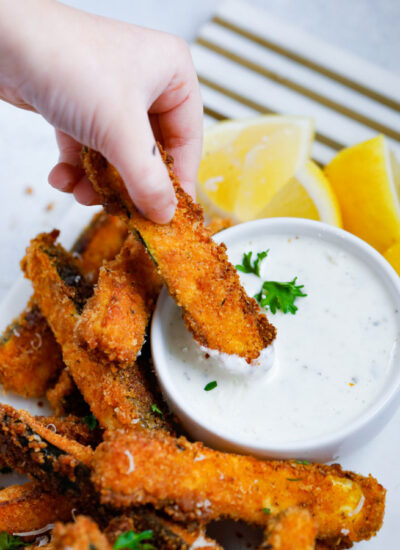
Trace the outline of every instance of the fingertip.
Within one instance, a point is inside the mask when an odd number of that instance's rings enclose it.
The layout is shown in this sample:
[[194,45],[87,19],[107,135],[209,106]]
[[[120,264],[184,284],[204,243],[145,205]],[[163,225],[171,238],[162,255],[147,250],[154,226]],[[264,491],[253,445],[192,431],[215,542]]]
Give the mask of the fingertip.
[[51,186],[56,189],[60,191],[69,193],[73,191],[75,186],[79,182],[85,172],[80,168],[71,165],[67,163],[58,163],[50,172],[48,177],[48,181]]
[[165,208],[161,210],[157,209],[158,210],[150,210],[144,213],[144,215],[154,222],[160,224],[166,224],[170,222],[173,218],[175,214],[176,208],[176,204],[171,204]]
[[80,180],[75,186],[73,192],[75,198],[79,203],[84,205],[89,206],[97,204],[101,204],[101,200],[100,196],[96,193],[87,177],[83,176]]

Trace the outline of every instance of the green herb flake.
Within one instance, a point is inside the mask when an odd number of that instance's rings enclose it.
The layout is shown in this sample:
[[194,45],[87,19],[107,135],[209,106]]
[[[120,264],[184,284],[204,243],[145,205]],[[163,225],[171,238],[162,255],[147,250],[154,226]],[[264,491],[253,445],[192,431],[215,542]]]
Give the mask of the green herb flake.
[[23,547],[28,545],[32,543],[30,543],[24,542],[20,537],[11,535],[3,531],[3,532],[0,533],[0,550],[10,550]]
[[95,429],[98,423],[97,420],[93,414],[91,414],[89,415],[84,417],[83,420],[84,422],[88,427],[91,431]]
[[217,387],[217,385],[218,385],[216,380],[215,380],[206,384],[205,388],[204,386],[204,391],[210,391]]
[[242,264],[235,265],[236,269],[244,273],[252,273],[259,277],[260,277],[260,267],[262,260],[266,258],[269,252],[269,248],[268,250],[258,253],[257,254],[257,258],[252,262],[251,257],[252,259],[252,251],[243,254]]
[[262,510],[265,514],[269,515],[271,512],[272,511],[268,508],[264,507],[263,509],[262,507]]
[[274,315],[279,308],[285,314],[289,312],[295,314],[298,308],[294,304],[297,297],[305,297],[308,295],[302,292],[304,285],[296,285],[297,276],[293,280],[285,283],[274,281],[265,281],[262,286],[261,291],[255,295],[255,298],[262,307],[268,307]]
[[160,410],[156,404],[152,404],[151,407],[152,412],[156,413],[162,416],[163,416],[163,414],[161,410]]
[[151,543],[143,541],[152,540],[153,534],[153,530],[147,530],[140,533],[136,533],[133,531],[128,531],[120,535],[115,542],[113,546],[114,550],[120,550],[124,549],[131,550],[157,550]]
[[295,463],[305,465],[310,465],[310,462],[307,460],[302,460],[299,459],[295,460]]
[[287,478],[286,477],[287,481],[294,482],[298,482],[303,480],[305,478]]

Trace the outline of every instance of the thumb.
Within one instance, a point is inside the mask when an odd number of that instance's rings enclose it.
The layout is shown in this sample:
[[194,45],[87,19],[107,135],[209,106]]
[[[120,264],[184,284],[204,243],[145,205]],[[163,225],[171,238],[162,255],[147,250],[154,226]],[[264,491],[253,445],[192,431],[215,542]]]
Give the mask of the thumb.
[[154,138],[149,119],[145,107],[141,111],[136,111],[132,117],[125,116],[123,121],[114,131],[109,133],[109,141],[105,144],[103,153],[110,162],[116,167],[125,183],[128,192],[135,205],[145,216],[157,223],[166,223],[170,221],[174,214],[177,201],[172,183],[169,177],[167,169],[163,162]]

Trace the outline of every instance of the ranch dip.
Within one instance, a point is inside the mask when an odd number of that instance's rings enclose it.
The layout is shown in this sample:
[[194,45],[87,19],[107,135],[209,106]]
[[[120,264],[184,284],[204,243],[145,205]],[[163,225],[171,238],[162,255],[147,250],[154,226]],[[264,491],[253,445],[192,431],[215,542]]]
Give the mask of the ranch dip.
[[[333,244],[314,237],[285,234],[274,234],[237,242],[227,250],[233,265],[242,263],[243,252],[253,251],[253,260],[257,253],[269,249],[268,257],[261,263],[260,278],[253,274],[239,273],[242,284],[250,297],[258,293],[264,280],[287,282],[297,277],[296,285],[304,285],[303,291],[308,296],[296,298],[295,304],[298,308],[296,314],[266,311],[268,318],[277,327],[277,338],[262,365],[230,369],[218,356],[200,348],[184,325],[179,307],[173,306],[165,327],[169,368],[172,381],[187,409],[218,432],[253,443],[268,444],[306,440],[336,431],[358,416],[370,406],[387,382],[399,336],[398,313],[388,291],[373,270],[361,260]],[[216,380],[217,386],[205,392],[206,385]]]

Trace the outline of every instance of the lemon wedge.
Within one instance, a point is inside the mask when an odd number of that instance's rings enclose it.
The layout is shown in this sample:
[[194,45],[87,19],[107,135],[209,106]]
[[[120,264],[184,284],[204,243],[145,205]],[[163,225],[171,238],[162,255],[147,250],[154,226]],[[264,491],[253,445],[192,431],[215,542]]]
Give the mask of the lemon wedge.
[[324,222],[339,227],[343,226],[339,204],[330,184],[322,171],[313,161],[309,160],[271,200],[264,210],[256,217],[296,217],[312,219]]
[[205,135],[202,159],[199,170],[197,191],[198,197],[208,216],[228,217],[236,223],[253,219],[268,217],[301,217],[323,221],[341,227],[341,215],[337,200],[327,179],[317,165],[308,159],[309,152],[313,136],[313,124],[310,118],[268,115],[253,119],[221,122],[207,129]]
[[309,156],[314,131],[312,119],[304,117],[266,115],[251,119],[224,121],[207,129],[205,133],[202,159],[198,175],[198,195],[208,214],[210,209],[217,214],[231,217],[239,222],[258,218],[267,205],[305,164]]
[[395,243],[390,247],[390,248],[385,251],[383,255],[386,259],[392,266],[399,275],[400,275],[400,241]]
[[325,169],[325,173],[335,192],[342,211],[344,228],[362,238],[381,252],[386,252],[396,241],[400,241],[400,203],[398,193],[400,182],[400,168],[394,156],[390,151],[384,136],[380,135],[374,138],[343,150],[335,157]]

